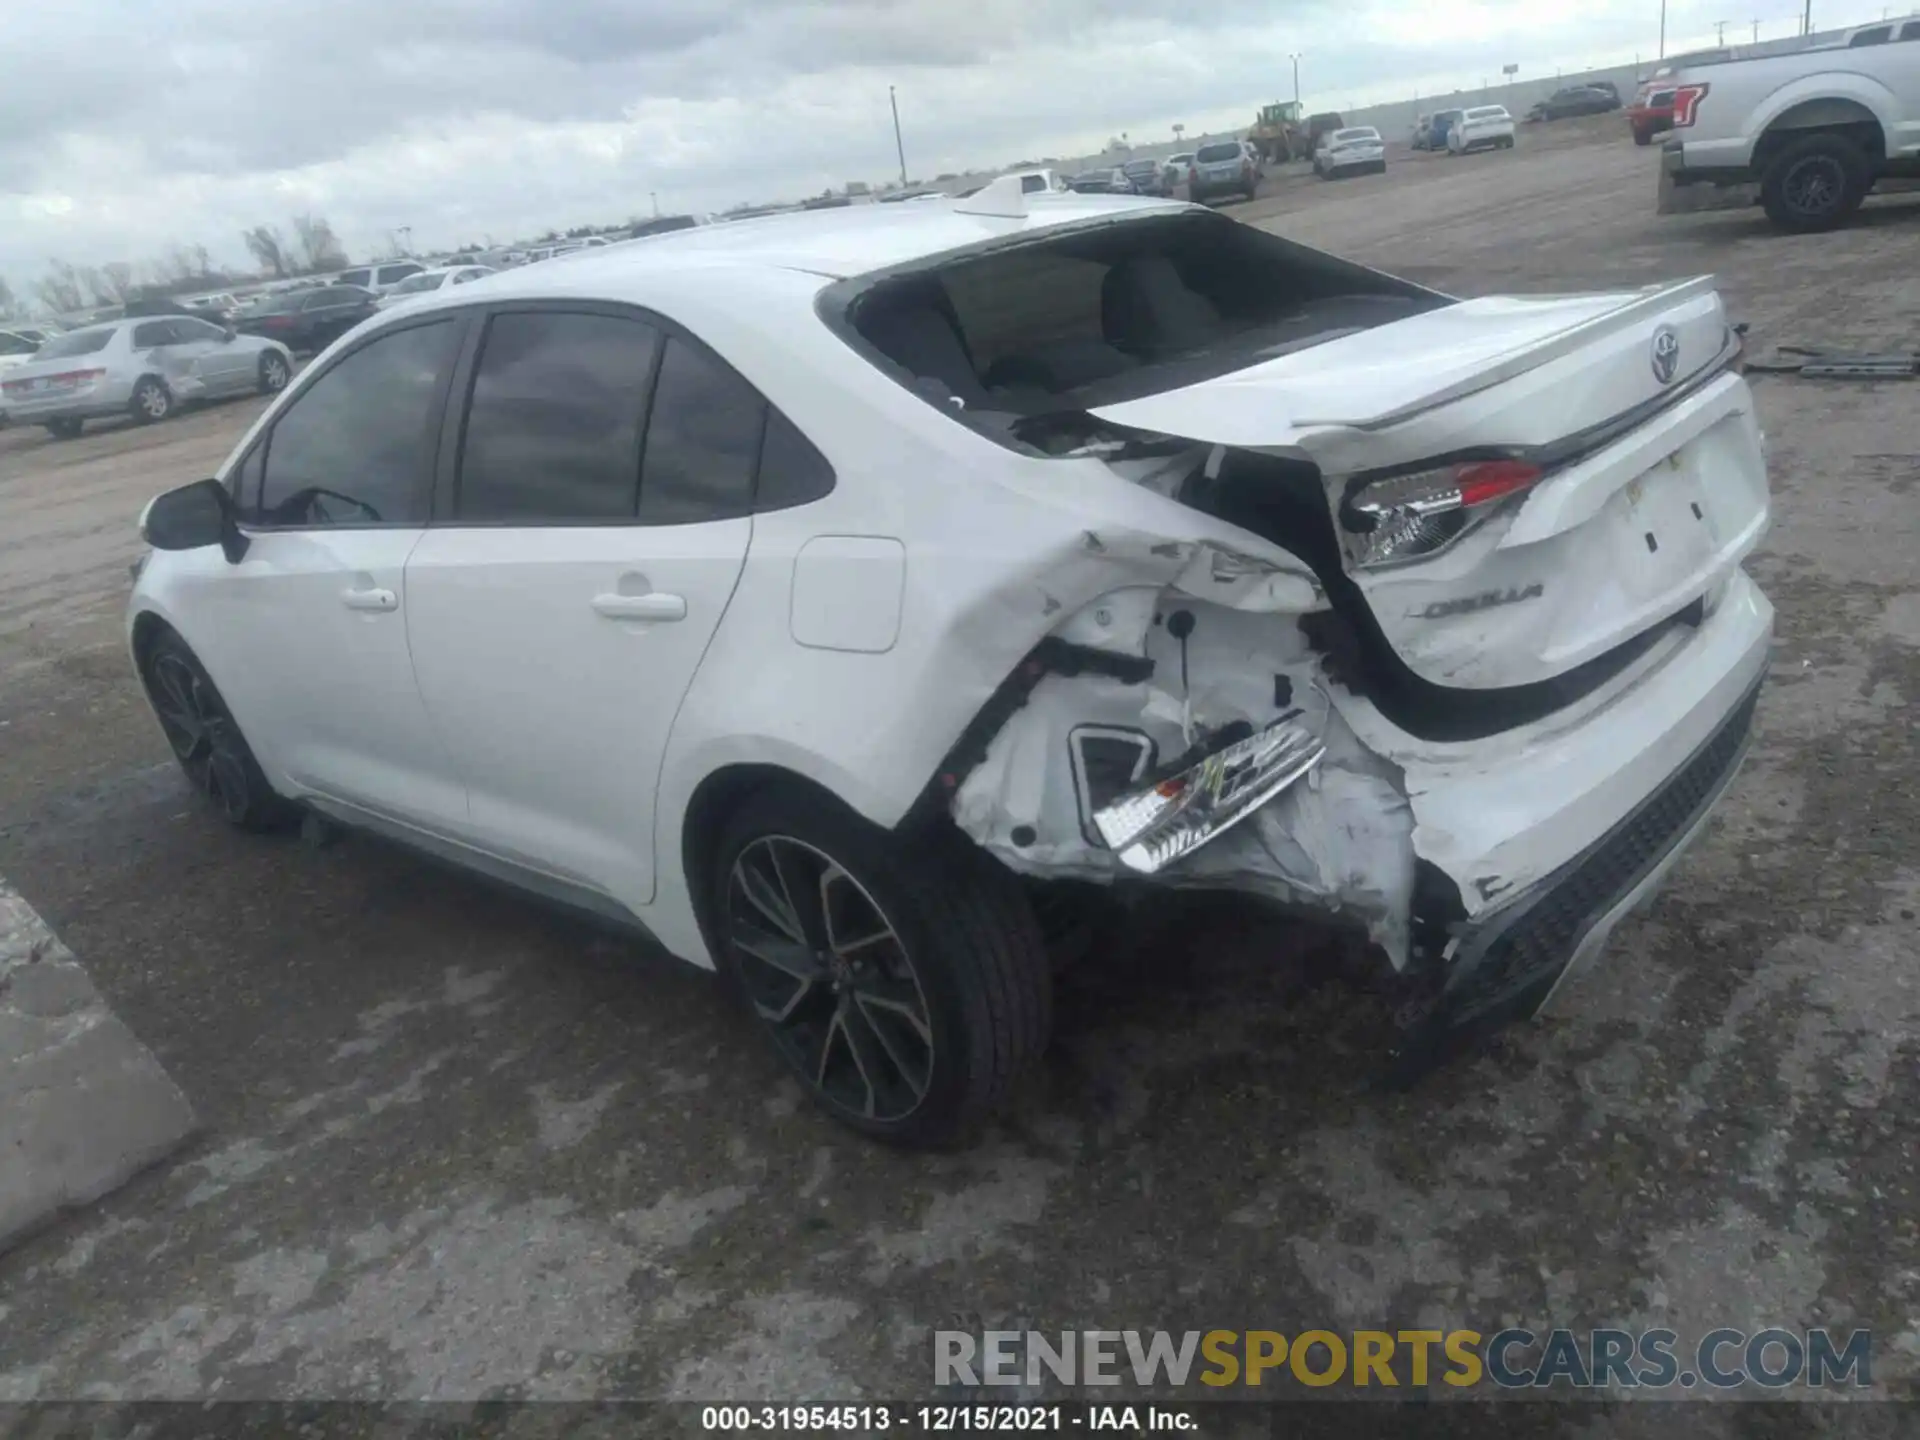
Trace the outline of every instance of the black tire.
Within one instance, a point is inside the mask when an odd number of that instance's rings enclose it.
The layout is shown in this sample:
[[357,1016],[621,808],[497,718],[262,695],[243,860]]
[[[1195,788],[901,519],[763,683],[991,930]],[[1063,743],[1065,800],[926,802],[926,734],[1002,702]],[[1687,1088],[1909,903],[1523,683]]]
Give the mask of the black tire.
[[1817,132],[1786,143],[1769,159],[1762,177],[1760,195],[1768,217],[1779,228],[1798,233],[1820,232],[1839,224],[1859,208],[1871,184],[1871,165],[1866,155],[1846,136],[1833,132]]
[[1636,127],[1632,130],[1633,140],[1636,146],[1643,147],[1650,146],[1653,138],[1653,133],[1647,129]]
[[129,412],[136,424],[156,423],[169,417],[173,413],[174,401],[169,388],[157,377],[145,376],[136,383],[129,404]]
[[261,356],[257,381],[259,392],[266,395],[275,394],[284,389],[290,380],[292,372],[291,366],[285,357],[274,351],[267,351]]
[[[794,789],[770,788],[751,796],[725,825],[710,881],[718,967],[780,1057],[819,1106],[851,1128],[888,1143],[919,1148],[951,1146],[968,1138],[1008,1096],[1045,1050],[1051,1023],[1051,962],[1027,895],[1011,874],[962,841],[906,842],[844,809]],[[836,937],[833,914],[858,944]]]
[[1515,141],[1513,137],[1503,137],[1498,141],[1499,148],[1511,150],[1515,145]]
[[45,422],[45,428],[55,439],[70,440],[80,437],[84,427],[84,421],[76,418],[60,418]]
[[284,827],[298,817],[298,809],[272,789],[210,677],[186,643],[170,630],[162,632],[141,654],[140,677],[161,729],[190,783],[212,802],[223,818],[239,829],[260,832]]

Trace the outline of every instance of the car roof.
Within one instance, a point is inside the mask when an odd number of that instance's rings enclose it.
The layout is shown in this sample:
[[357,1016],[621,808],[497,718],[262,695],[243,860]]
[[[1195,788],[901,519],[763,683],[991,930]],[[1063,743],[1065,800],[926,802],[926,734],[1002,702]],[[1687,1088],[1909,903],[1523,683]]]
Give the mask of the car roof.
[[1094,222],[1190,209],[1180,202],[1045,192],[1025,197],[1024,215],[978,215],[952,203],[856,206],[764,216],[717,225],[678,230],[576,250],[541,267],[498,273],[462,288],[463,301],[477,296],[536,298],[559,287],[569,294],[600,292],[613,296],[664,271],[717,267],[739,270],[797,271],[838,280],[899,267],[972,246]]

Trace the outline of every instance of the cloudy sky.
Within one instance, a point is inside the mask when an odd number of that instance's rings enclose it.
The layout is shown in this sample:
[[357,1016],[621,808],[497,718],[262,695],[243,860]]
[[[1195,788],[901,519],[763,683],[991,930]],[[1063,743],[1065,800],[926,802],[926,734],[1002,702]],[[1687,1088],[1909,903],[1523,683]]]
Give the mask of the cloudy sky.
[[[1308,108],[1340,108],[1473,84],[1511,60],[1526,78],[1654,54],[1659,0],[1447,0],[680,0],[3,0],[7,13],[0,59],[0,275],[25,294],[55,256],[80,264],[146,261],[172,246],[206,245],[218,263],[243,263],[242,227],[310,210],[326,216],[357,257],[407,225],[416,249],[646,215],[656,192],[663,212],[718,209],[742,200],[794,199],[851,179],[884,180],[896,170],[887,86],[897,86],[908,164],[916,179],[1042,155],[1083,155],[1122,130],[1138,142],[1166,137],[1175,121],[1192,131],[1246,125],[1258,104],[1292,95],[1290,54],[1298,51]],[[1716,20],[1778,36],[1797,26],[1800,0],[1671,0],[1668,45],[1712,39]],[[1879,18],[1880,4],[1817,0],[1821,26]]]

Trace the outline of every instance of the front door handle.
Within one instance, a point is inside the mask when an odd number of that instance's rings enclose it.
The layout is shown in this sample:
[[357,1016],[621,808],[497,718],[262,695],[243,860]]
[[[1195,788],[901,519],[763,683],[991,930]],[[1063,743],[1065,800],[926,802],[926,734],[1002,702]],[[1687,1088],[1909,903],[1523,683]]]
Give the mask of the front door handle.
[[349,609],[384,613],[398,610],[398,596],[393,590],[382,588],[361,589],[348,589],[342,593],[343,602]]
[[598,615],[608,619],[657,621],[678,621],[685,618],[688,609],[683,596],[660,592],[637,595],[606,593],[594,596],[592,607]]

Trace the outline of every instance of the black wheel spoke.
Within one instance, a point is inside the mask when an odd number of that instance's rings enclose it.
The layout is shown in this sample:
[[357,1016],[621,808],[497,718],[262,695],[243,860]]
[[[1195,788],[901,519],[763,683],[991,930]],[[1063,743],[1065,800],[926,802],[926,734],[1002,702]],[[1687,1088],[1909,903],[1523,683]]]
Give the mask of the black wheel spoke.
[[194,678],[184,665],[171,656],[165,656],[155,664],[152,671],[152,700],[156,714],[178,759],[185,761],[199,756],[207,741],[207,727]]
[[878,1118],[881,1095],[876,1081],[885,1078],[880,1070],[885,1061],[876,1051],[867,1026],[853,1021],[851,1008],[842,1005],[836,1009],[829,1023],[821,1052],[817,1080],[821,1089],[830,1093],[850,1081],[857,1087],[855,1103],[848,1105],[865,1118]]
[[887,1066],[916,1102],[923,1098],[931,1077],[932,1038],[923,1012],[912,1002],[886,1000],[868,993],[855,990],[848,1020],[849,1035],[864,1030],[885,1054]]
[[768,849],[763,856],[756,856],[751,863],[744,855],[735,872],[736,885],[751,906],[785,938],[795,945],[806,945],[806,935],[772,851]]

